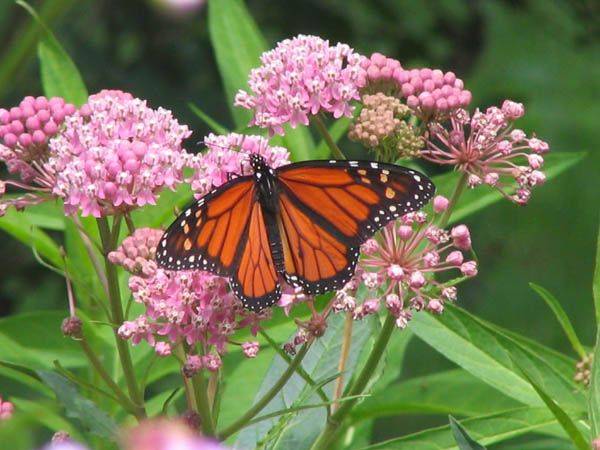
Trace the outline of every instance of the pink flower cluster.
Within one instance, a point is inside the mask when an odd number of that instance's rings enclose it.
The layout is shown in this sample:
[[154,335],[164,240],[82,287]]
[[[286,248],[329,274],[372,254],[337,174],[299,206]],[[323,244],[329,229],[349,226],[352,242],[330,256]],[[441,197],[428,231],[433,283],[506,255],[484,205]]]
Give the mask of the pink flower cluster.
[[6,163],[9,173],[19,173],[21,179],[25,182],[33,181],[38,171],[30,164],[42,160],[46,156],[48,139],[57,133],[66,116],[73,114],[76,110],[75,105],[65,102],[61,97],[54,97],[49,100],[42,96],[36,98],[29,96],[23,99],[18,106],[13,107],[8,110],[0,108],[0,159]]
[[[253,333],[257,333],[259,321],[267,317],[268,312],[257,314],[246,311],[235,295],[230,291],[227,279],[201,271],[169,271],[157,268],[152,259],[162,233],[158,230],[144,228],[136,230],[134,234],[126,239],[118,249],[110,254],[111,261],[133,271],[133,275],[129,278],[129,287],[135,301],[144,305],[145,313],[131,321],[124,322],[118,331],[121,338],[131,340],[133,344],[137,344],[143,340],[147,341],[159,355],[166,356],[171,353],[173,345],[183,342],[190,346],[201,345],[203,350],[203,356],[192,362],[192,369],[198,370],[202,368],[212,371],[218,370],[221,365],[221,356],[225,351],[228,340],[236,330],[249,326]],[[250,357],[259,349],[249,342],[243,352]]]
[[14,404],[8,401],[3,401],[1,397],[0,398],[0,421],[9,419],[12,417],[14,410]]
[[191,180],[191,184],[197,198],[201,197],[215,188],[226,182],[232,175],[248,175],[252,173],[249,158],[249,154],[258,154],[262,156],[270,167],[275,168],[289,163],[289,152],[284,147],[268,146],[268,140],[260,136],[254,135],[244,135],[233,133],[226,135],[215,135],[211,133],[203,140],[209,151],[195,156],[190,164],[195,170]]
[[423,119],[427,119],[446,115],[453,110],[466,107],[471,101],[472,95],[470,91],[464,89],[464,83],[452,72],[445,73],[438,69],[423,68],[417,69],[403,69],[399,61],[385,56],[379,53],[373,53],[369,59],[364,58],[361,64],[366,73],[367,89],[371,91],[390,91],[406,99],[407,104],[417,116]]
[[[528,138],[522,130],[513,128],[513,122],[524,115],[524,105],[506,99],[501,108],[491,107],[484,112],[476,110],[472,117],[464,110],[458,110],[451,118],[449,130],[438,123],[431,124],[427,148],[421,152],[422,157],[437,164],[454,165],[460,170],[468,174],[468,183],[470,187],[486,184],[495,188],[507,198],[519,204],[527,204],[533,188],[543,184],[546,178],[545,174],[540,170],[544,162],[543,154],[549,151],[549,144],[535,137]],[[510,193],[516,181],[516,193]]]
[[63,199],[67,213],[75,213],[78,209],[85,216],[99,217],[145,205],[155,203],[158,191],[165,187],[173,189],[182,179],[182,171],[190,157],[182,148],[182,141],[191,134],[187,127],[178,123],[169,111],[162,108],[156,110],[149,108],[144,100],[136,99],[130,94],[119,91],[104,90],[97,94],[90,96],[88,102],[76,113],[66,118],[64,130],[48,142],[51,154],[45,169],[54,174],[57,180],[52,192]]
[[336,118],[343,116],[351,116],[352,110],[351,101],[359,98],[359,89],[364,84],[365,76],[361,63],[363,57],[353,51],[348,45],[339,43],[332,47],[327,41],[315,36],[298,35],[299,36],[279,42],[276,48],[264,53],[261,57],[262,66],[252,70],[248,82],[251,93],[240,90],[235,99],[235,105],[255,111],[251,124],[270,129],[271,133],[284,134],[283,125],[289,123],[293,129],[299,124],[308,125],[310,116],[323,112],[331,113]]
[[[337,292],[333,307],[337,311],[351,311],[355,319],[361,319],[367,315],[375,313],[383,306],[395,317],[397,326],[403,329],[412,317],[412,311],[425,309],[433,313],[442,313],[445,301],[456,301],[457,290],[452,281],[446,283],[436,280],[435,275],[444,272],[457,271],[467,278],[477,275],[477,265],[475,261],[465,259],[464,252],[471,250],[471,240],[468,228],[464,225],[456,226],[449,232],[435,225],[436,220],[448,207],[448,199],[439,196],[434,199],[434,213],[430,219],[422,212],[415,212],[404,215],[399,221],[390,223],[381,231],[379,239],[371,238],[362,247],[363,258],[360,262],[355,278],[341,290]],[[359,305],[355,294],[360,282],[365,285],[369,293],[363,302]]]
[[193,430],[187,423],[181,420],[155,419],[143,421],[140,425],[127,431],[124,435],[123,450],[224,450],[225,448],[215,441],[200,435],[197,431]]

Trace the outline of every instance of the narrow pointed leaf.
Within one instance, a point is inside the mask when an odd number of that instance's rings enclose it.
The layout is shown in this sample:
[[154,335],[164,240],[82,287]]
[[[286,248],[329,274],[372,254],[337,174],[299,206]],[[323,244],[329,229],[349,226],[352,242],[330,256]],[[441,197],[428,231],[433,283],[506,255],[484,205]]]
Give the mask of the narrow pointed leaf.
[[210,127],[212,131],[218,134],[227,134],[230,132],[227,128],[220,124],[201,109],[196,105],[190,102],[188,106],[193,113],[208,126]]
[[590,387],[589,404],[588,409],[591,425],[591,432],[593,437],[600,437],[600,227],[599,227],[597,243],[595,267],[593,279],[593,293],[595,306],[597,334],[594,354]]
[[528,375],[522,367],[523,375],[535,390],[545,404],[555,417],[575,445],[580,450],[589,450],[589,445],[586,439],[576,425],[571,417]]
[[41,29],[42,33],[38,46],[38,56],[40,60],[40,68],[43,88],[46,96],[49,97],[57,96],[62,97],[67,101],[79,106],[86,102],[88,97],[88,93],[82,78],[77,68],[67,53],[58,41],[52,32],[41,19],[32,7],[24,1],[19,0],[17,3],[28,11],[38,23]]
[[530,287],[542,298],[553,312],[576,353],[582,358],[586,356],[587,354],[577,335],[573,326],[569,318],[558,300],[546,289],[534,283],[530,283]]
[[449,416],[449,421],[451,430],[460,450],[486,450],[486,448],[478,443],[473,439],[469,435],[459,422],[451,416]]

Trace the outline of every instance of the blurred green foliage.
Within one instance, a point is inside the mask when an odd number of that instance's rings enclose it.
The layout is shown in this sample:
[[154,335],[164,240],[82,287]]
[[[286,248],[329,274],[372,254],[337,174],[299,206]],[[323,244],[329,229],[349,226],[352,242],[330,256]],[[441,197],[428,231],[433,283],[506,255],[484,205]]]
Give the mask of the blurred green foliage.
[[[600,135],[598,124],[600,113],[600,13],[596,2],[583,0],[486,1],[432,0],[416,2],[408,0],[289,0],[285,1],[247,0],[248,6],[270,45],[280,39],[300,33],[310,33],[347,43],[366,54],[377,51],[399,59],[405,67],[427,65],[455,71],[474,93],[474,104],[484,107],[509,98],[525,103],[528,112],[519,126],[549,141],[554,151],[589,151],[586,161],[534,192],[532,202],[524,209],[504,202],[468,218],[481,264],[480,275],[461,289],[461,305],[483,318],[575,355],[552,313],[528,286],[530,280],[550,290],[564,307],[584,345],[592,345],[594,328],[590,287],[599,209]],[[98,1],[48,0],[33,2],[77,64],[91,93],[104,88],[119,88],[173,110],[176,116],[196,130],[188,145],[191,149],[209,130],[186,105],[192,101],[223,125],[234,129],[209,40],[205,10],[178,19],[168,18],[144,0]],[[28,249],[2,234],[0,240],[4,255],[12,255],[0,261],[0,313],[27,312],[67,307],[62,280],[39,266]],[[35,46],[37,33],[29,15],[8,0],[0,0],[0,106],[10,106],[26,95],[41,93]],[[405,375],[422,375],[452,366],[423,343],[414,340],[408,345]],[[447,424],[445,416],[430,418],[387,418],[376,426],[377,438],[397,436],[433,423]]]

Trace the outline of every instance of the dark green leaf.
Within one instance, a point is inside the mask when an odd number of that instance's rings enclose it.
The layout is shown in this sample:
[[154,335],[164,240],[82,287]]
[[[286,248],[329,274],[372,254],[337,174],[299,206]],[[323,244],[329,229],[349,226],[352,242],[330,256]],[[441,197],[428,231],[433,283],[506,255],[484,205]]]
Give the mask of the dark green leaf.
[[479,444],[469,436],[466,430],[462,427],[460,423],[455,420],[452,416],[449,416],[450,427],[454,437],[458,445],[460,450],[486,450],[486,448]]
[[210,127],[213,132],[219,134],[228,134],[230,131],[225,127],[220,124],[206,113],[202,110],[196,105],[190,102],[188,106],[197,117]]
[[60,44],[52,32],[45,24],[37,14],[33,8],[23,1],[20,0],[16,2],[27,10],[38,23],[42,30],[42,34],[38,46],[38,54],[40,62],[41,77],[45,95],[49,97],[57,96],[62,97],[67,101],[79,106],[86,102],[88,97],[87,89],[77,68],[69,56]]
[[83,356],[77,343],[71,339],[65,338],[60,331],[61,322],[69,314],[65,311],[41,311],[39,312],[15,315],[0,319],[0,359],[6,362],[32,369],[44,369],[53,368],[53,360],[59,360],[66,367],[82,367],[86,365],[86,361]]
[[[548,427],[556,424],[556,418],[545,408],[532,408],[526,407],[487,416],[463,420],[462,424],[468,429],[471,436],[484,445],[489,445],[508,440],[527,433],[547,431]],[[367,447],[363,450],[459,450],[453,436],[449,426],[445,426],[426,430],[399,438],[390,440]]]
[[44,381],[55,393],[59,401],[65,408],[67,416],[77,419],[83,426],[91,432],[99,436],[112,440],[116,439],[117,428],[116,424],[105,412],[101,410],[91,401],[83,397],[78,391],[75,385],[64,377],[55,372],[45,371],[39,371],[38,374]]
[[593,277],[593,292],[596,316],[596,342],[595,346],[590,386],[589,405],[588,409],[591,425],[591,430],[592,436],[596,437],[600,436],[600,226],[598,232],[595,265],[595,269]]
[[583,394],[572,381],[572,373],[560,373],[551,361],[544,360],[541,354],[503,333],[496,327],[489,326],[486,322],[453,305],[449,305],[443,314],[439,316],[423,313],[416,314],[410,326],[415,334],[449,359],[494,388],[520,402],[533,406],[540,406],[544,404],[529,383],[515,366],[514,361],[535,371],[537,381],[566,407],[578,411],[582,410],[584,402]]
[[579,450],[589,450],[589,445],[586,439],[568,414],[535,382],[533,380],[529,375],[524,368],[521,367],[524,376],[531,385],[532,386],[548,408],[552,413]]
[[500,393],[462,369],[456,369],[415,378],[389,385],[384,389],[374,393],[351,411],[351,416],[354,421],[360,421],[373,418],[403,414],[452,414],[468,416],[479,416],[499,411],[516,408],[521,405],[515,400]]
[[558,300],[548,291],[542,287],[534,283],[530,283],[530,287],[542,298],[553,312],[576,353],[582,358],[586,357],[587,353],[581,343],[569,318]]

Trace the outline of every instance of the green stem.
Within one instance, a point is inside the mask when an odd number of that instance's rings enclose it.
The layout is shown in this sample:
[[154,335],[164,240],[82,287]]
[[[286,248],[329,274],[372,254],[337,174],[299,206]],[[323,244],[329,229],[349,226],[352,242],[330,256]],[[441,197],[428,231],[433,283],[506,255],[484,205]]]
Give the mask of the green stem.
[[320,133],[330,149],[332,153],[335,158],[344,160],[347,159],[343,153],[334,141],[327,129],[320,116],[314,114],[313,118],[313,122],[316,126],[319,132]]
[[444,228],[448,223],[451,217],[451,215],[459,199],[467,185],[468,175],[466,172],[464,172],[458,182],[450,199],[448,207],[445,212],[441,219],[439,224],[440,228]]
[[[136,417],[143,418],[146,416],[144,405],[143,395],[140,390],[136,379],[130,352],[127,342],[120,338],[118,334],[118,329],[124,321],[124,317],[123,312],[116,268],[108,259],[108,253],[114,249],[118,233],[114,229],[111,231],[107,220],[105,217],[97,219],[98,226],[103,248],[103,254],[105,261],[105,270],[109,289],[108,298],[110,306],[112,323],[115,325],[113,331],[122,368],[130,397],[133,402],[136,406]],[[119,227],[119,219],[115,218],[115,227]]]
[[395,326],[395,319],[393,315],[388,314],[381,330],[367,361],[353,384],[349,390],[347,397],[355,397],[342,403],[333,415],[329,419],[325,428],[319,436],[311,448],[311,450],[321,450],[331,448],[332,443],[339,433],[342,422],[359,399],[363,392],[378,366],[383,355]]
[[294,373],[299,365],[300,365],[310,346],[310,342],[306,342],[277,381],[262,398],[257,401],[245,414],[236,421],[218,434],[220,440],[224,440],[238,431],[247,425],[249,421],[253,419],[280,391]]
[[202,373],[198,373],[192,378],[192,382],[194,389],[197,409],[201,419],[201,425],[203,433],[208,436],[215,436],[215,427],[211,409],[208,398],[208,392],[206,379]]
[[85,338],[78,340],[78,341],[86,356],[98,375],[101,377],[106,384],[112,391],[121,405],[133,415],[137,415],[138,408],[114,381],[105,369],[104,366]]

